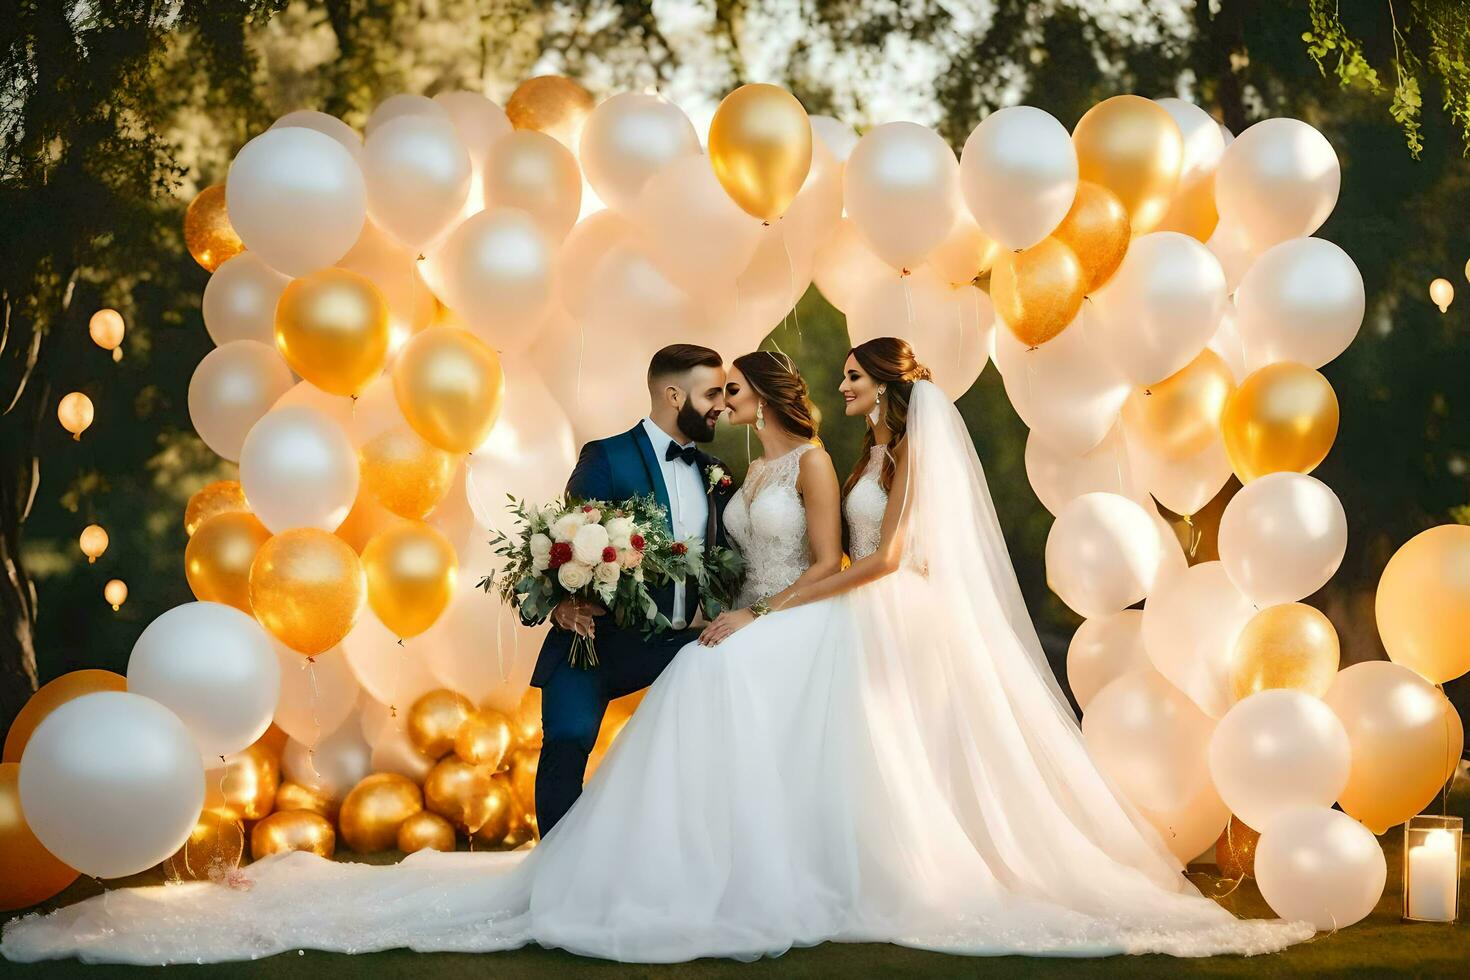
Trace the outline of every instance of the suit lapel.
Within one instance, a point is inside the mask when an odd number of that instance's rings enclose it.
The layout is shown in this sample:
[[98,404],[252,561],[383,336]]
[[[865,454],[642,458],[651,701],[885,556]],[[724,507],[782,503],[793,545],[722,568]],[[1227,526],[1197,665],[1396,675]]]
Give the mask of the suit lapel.
[[641,421],[629,432],[637,448],[646,472],[649,484],[652,488],[657,502],[663,507],[670,534],[673,534],[672,512],[667,488],[663,478],[661,465],[654,451],[650,440]]

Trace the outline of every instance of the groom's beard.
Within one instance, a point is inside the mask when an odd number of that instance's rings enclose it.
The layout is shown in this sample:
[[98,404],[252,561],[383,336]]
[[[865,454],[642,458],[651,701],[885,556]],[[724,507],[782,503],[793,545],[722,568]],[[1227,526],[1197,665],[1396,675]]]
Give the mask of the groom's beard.
[[681,433],[692,442],[707,443],[714,439],[718,413],[713,421],[705,414],[699,412],[692,406],[692,399],[687,398],[681,407],[675,423]]

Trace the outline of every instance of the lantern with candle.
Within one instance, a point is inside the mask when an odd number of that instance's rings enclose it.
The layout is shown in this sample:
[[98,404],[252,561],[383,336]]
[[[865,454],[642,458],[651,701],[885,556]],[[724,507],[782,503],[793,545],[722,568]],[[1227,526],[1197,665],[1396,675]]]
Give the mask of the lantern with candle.
[[1453,922],[1458,920],[1459,886],[1463,836],[1463,818],[1448,816],[1417,815],[1405,824],[1403,883],[1404,899],[1404,919],[1413,921]]

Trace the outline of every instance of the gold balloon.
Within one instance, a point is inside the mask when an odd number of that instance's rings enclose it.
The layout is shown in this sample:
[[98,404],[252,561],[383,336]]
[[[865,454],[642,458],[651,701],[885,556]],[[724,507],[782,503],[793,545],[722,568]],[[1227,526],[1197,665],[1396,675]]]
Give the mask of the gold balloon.
[[1439,309],[1441,313],[1446,313],[1454,298],[1454,287],[1450,281],[1441,277],[1433,280],[1430,285],[1429,292],[1432,301]]
[[103,349],[115,352],[114,360],[119,359],[120,355],[116,353],[125,335],[125,322],[121,314],[116,309],[104,308],[93,314],[89,321],[89,335],[95,344]]
[[1195,181],[1179,190],[1164,217],[1153,230],[1160,231],[1177,231],[1205,243],[1213,234],[1219,221],[1214,192],[1214,176],[1210,175]]
[[83,553],[87,556],[89,564],[95,563],[96,559],[106,552],[109,542],[109,537],[105,529],[95,524],[91,524],[84,528],[79,537],[79,545]]
[[250,606],[258,620],[283,644],[307,656],[324,653],[341,641],[354,626],[365,601],[366,581],[361,562],[350,546],[337,536],[316,528],[296,528],[271,537],[259,550],[252,565],[249,578]]
[[280,760],[278,752],[269,745],[264,736],[246,749],[227,757],[222,768],[212,768],[205,773],[205,808],[230,812],[244,820],[259,820],[273,811],[280,780]]
[[439,529],[420,520],[395,525],[376,535],[362,552],[361,561],[366,575],[368,601],[379,620],[400,638],[417,636],[433,625],[447,606],[454,593],[457,576],[457,555],[451,543]]
[[329,267],[290,282],[282,293],[276,308],[274,333],[276,345],[291,368],[313,385],[334,395],[355,396],[382,371],[388,353],[390,334],[388,307],[375,285],[366,277],[343,268]]
[[508,716],[512,730],[512,741],[515,746],[524,747],[540,748],[543,740],[541,720],[541,709],[542,703],[540,687],[527,687],[515,712]]
[[517,799],[525,809],[531,813],[535,813],[535,783],[539,766],[540,748],[519,747],[512,750],[506,757],[507,776]]
[[332,858],[336,848],[336,833],[331,822],[320,814],[309,810],[292,810],[273,813],[255,825],[251,834],[251,850],[253,859],[258,860],[273,854],[290,851],[308,851],[324,858]]
[[1072,135],[1078,158],[1080,180],[1102,185],[1118,196],[1127,211],[1134,236],[1152,231],[1166,214],[1177,187],[1183,159],[1183,137],[1178,125],[1164,108],[1148,98],[1133,95],[1120,95],[1105,100],[1092,107],[1079,121]]
[[175,854],[164,861],[164,872],[171,881],[223,881],[238,869],[244,856],[245,835],[243,826],[236,814],[228,810],[204,809],[201,814],[190,836]]
[[125,603],[128,596],[128,588],[124,580],[113,578],[106,583],[103,590],[104,600],[110,605],[114,612],[119,611],[121,606]]
[[484,441],[495,424],[504,392],[504,376],[499,357],[494,350],[469,332],[446,326],[432,326],[412,337],[399,352],[393,368],[394,391],[399,407],[414,430],[428,442],[444,451],[457,454],[472,451]]
[[364,483],[360,483],[358,493],[352,508],[334,533],[360,555],[372,538],[383,531],[398,524],[403,520],[382,506]]
[[205,188],[194,199],[187,208],[184,220],[184,237],[186,246],[197,263],[212,273],[227,260],[244,251],[244,245],[229,221],[226,204],[226,189],[224,184],[216,184]]
[[508,721],[501,712],[483,710],[464,721],[455,737],[454,746],[455,754],[466,762],[487,767],[493,771],[500,769],[511,746],[512,732]]
[[812,156],[812,133],[809,118],[801,103],[789,92],[773,84],[745,84],[725,97],[716,110],[709,129],[708,152],[713,171],[730,198],[747,213],[768,223],[780,217],[795,199],[810,171]]
[[1111,277],[1123,260],[1127,250],[1131,233],[1128,213],[1116,195],[1099,184],[1083,181],[1079,183],[1071,209],[1051,235],[1072,249],[1083,269],[1084,292],[1089,294],[1097,290]]
[[454,456],[425,442],[417,433],[403,425],[385,430],[364,444],[359,451],[362,484],[384,508],[401,517],[412,520],[422,520],[442,501],[449,491],[459,462]]
[[398,850],[407,854],[422,850],[451,851],[456,850],[456,835],[454,826],[442,816],[425,810],[411,816],[402,823],[398,829],[396,842]]
[[40,842],[28,826],[21,808],[18,784],[19,764],[7,761],[0,765],[0,912],[22,909],[54,897],[78,878],[78,872],[55,858]]
[[1389,658],[1439,685],[1470,671],[1470,556],[1470,525],[1449,524],[1431,528],[1410,539],[1389,559],[1377,587],[1375,609],[1378,631]]
[[19,763],[25,748],[36,727],[59,706],[83,695],[100,692],[126,692],[126,677],[111,671],[98,669],[83,669],[64,674],[43,685],[29,698],[13,720],[4,740],[3,753],[0,758],[5,763]]
[[1226,449],[1236,476],[1244,483],[1270,473],[1285,471],[1308,473],[1323,461],[1335,441],[1339,419],[1338,401],[1330,384],[1319,372],[1293,362],[1277,362],[1251,373],[1228,398],[1220,420]]
[[192,536],[202,523],[217,514],[233,512],[249,512],[240,482],[231,480],[222,480],[210,483],[191,496],[186,507],[184,524],[187,535]]
[[1207,348],[1185,367],[1162,381],[1134,389],[1123,406],[1123,418],[1131,433],[1135,434],[1156,453],[1168,459],[1183,460],[1198,455],[1211,445],[1219,435],[1221,417],[1226,403],[1235,388],[1234,377],[1229,367],[1219,355]]
[[423,810],[423,796],[418,786],[405,776],[386,772],[370,775],[359,782],[343,801],[339,816],[339,829],[343,842],[351,849],[360,853],[372,853],[396,847],[398,829],[406,819]]
[[1070,247],[1053,236],[1029,248],[1004,255],[993,266],[990,293],[997,314],[1017,338],[1029,346],[1037,346],[1053,338],[1068,326],[1080,311],[1085,289],[1083,268],[1077,256]]
[[94,405],[87,395],[78,391],[73,391],[63,397],[58,404],[58,419],[63,428],[73,435],[74,440],[80,441],[80,434],[92,425],[95,415]]
[[1445,705],[1445,732],[1444,749],[1445,769],[1444,782],[1450,781],[1457,771],[1464,749],[1464,734],[1463,721],[1453,703],[1446,698]]
[[491,791],[490,782],[493,772],[487,767],[470,764],[450,754],[440,760],[425,779],[423,787],[425,809],[447,819],[456,829],[472,833],[480,829],[489,815],[487,800]]
[[1260,834],[1233,815],[1215,846],[1217,865],[1222,877],[1236,880],[1254,877],[1254,863]]
[[548,75],[531,78],[519,84],[507,101],[504,109],[514,129],[535,130],[552,136],[576,153],[582,127],[595,105],[592,95],[580,84],[564,76]]
[[289,781],[282,781],[277,790],[275,799],[274,812],[303,810],[318,814],[329,820],[335,820],[339,810],[339,804],[313,788]]
[[411,740],[420,753],[431,759],[439,759],[453,749],[460,730],[476,713],[473,704],[461,694],[445,689],[438,689],[419,696],[410,709],[407,728]]
[[230,512],[216,515],[200,525],[186,545],[185,568],[187,581],[197,599],[228,604],[250,614],[249,581],[252,564],[259,550],[272,535],[253,514],[246,512]]
[[280,759],[290,737],[273,721],[268,727],[265,733],[258,738],[255,744]]
[[1265,689],[1290,688],[1304,691],[1320,698],[1326,694],[1338,671],[1340,655],[1338,636],[1330,620],[1316,608],[1300,603],[1287,603],[1262,609],[1251,618],[1237,639],[1234,649],[1230,678],[1233,697],[1236,701]]
[[505,775],[495,775],[488,780],[488,788],[482,802],[483,821],[473,835],[476,841],[494,847],[504,847],[518,816],[519,804],[509,780]]
[[529,812],[513,797],[513,804],[509,829],[502,841],[502,846],[508,849],[515,849],[528,842],[537,840],[539,836],[539,828],[535,813]]

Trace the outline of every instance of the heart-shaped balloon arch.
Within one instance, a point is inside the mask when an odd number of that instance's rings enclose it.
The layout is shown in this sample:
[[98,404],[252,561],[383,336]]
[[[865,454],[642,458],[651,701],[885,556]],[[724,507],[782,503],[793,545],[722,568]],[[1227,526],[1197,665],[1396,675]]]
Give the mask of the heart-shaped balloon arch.
[[[132,874],[173,855],[240,855],[238,816],[251,821],[255,855],[292,847],[331,853],[334,828],[354,850],[453,846],[456,832],[499,847],[532,837],[538,710],[523,694],[539,637],[476,588],[507,493],[533,500],[556,497],[581,441],[614,432],[644,411],[642,372],[653,349],[691,340],[731,353],[755,348],[813,283],[846,316],[852,341],[902,334],[955,398],[993,357],[1029,433],[1025,465],[1037,497],[1056,515],[1045,554],[1051,588],[1082,617],[1067,664],[1095,761],[1185,861],[1224,835],[1231,868],[1249,839],[1264,895],[1281,915],[1343,926],[1368,913],[1384,887],[1384,858],[1373,836],[1430,804],[1461,755],[1460,719],[1435,685],[1466,671],[1467,587],[1443,571],[1470,553],[1466,527],[1426,531],[1391,562],[1380,593],[1380,626],[1393,661],[1340,667],[1333,625],[1302,600],[1326,584],[1345,555],[1346,515],[1331,489],[1310,476],[1336,438],[1338,403],[1320,368],[1348,347],[1364,318],[1364,281],[1341,248],[1312,236],[1336,205],[1341,172],[1329,141],[1298,119],[1265,119],[1234,138],[1201,109],[1177,99],[1110,98],[1088,110],[1071,134],[1046,111],[1019,105],[989,115],[958,156],[929,128],[900,121],[857,135],[772,85],[744,85],[720,104],[703,148],[681,109],[649,94],[618,94],[597,105],[575,81],[551,76],[522,84],[504,110],[475,92],[393,96],[357,131],[321,112],[292,112],[240,149],[224,187],[200,194],[186,224],[191,251],[214,273],[202,298],[205,325],[218,346],[200,363],[189,388],[190,417],[209,448],[240,465],[240,483],[207,487],[189,504],[187,577],[199,601],[164,613],[137,641],[123,692],[39,695],[18,789],[38,845],[90,875]],[[1152,501],[1188,516],[1216,497],[1233,473],[1243,484],[1219,520],[1219,559],[1191,565]]]

